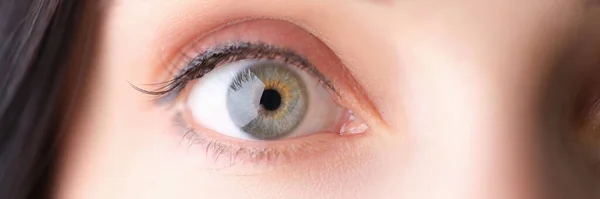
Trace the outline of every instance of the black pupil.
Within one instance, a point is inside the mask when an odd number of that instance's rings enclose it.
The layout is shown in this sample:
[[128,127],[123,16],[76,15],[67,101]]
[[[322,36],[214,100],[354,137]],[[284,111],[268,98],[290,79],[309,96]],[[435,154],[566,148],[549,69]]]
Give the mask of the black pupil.
[[278,91],[277,91],[273,89],[267,89],[263,91],[260,101],[260,103],[266,110],[273,111],[277,109],[278,109],[281,104],[281,96]]

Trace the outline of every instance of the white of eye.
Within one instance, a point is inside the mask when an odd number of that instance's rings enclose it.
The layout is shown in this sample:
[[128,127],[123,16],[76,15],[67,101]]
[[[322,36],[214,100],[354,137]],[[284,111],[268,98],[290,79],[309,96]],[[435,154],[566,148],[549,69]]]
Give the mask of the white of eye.
[[[224,65],[216,68],[202,77],[193,85],[186,103],[195,122],[218,133],[228,136],[240,139],[253,140],[258,140],[241,129],[232,119],[229,113],[227,103],[227,93],[234,79],[239,72],[263,60],[241,60]],[[294,129],[287,137],[296,137],[326,131],[332,131],[342,114],[343,109],[334,102],[329,93],[316,79],[309,74],[295,66],[286,64],[291,69],[295,71],[303,82],[306,88],[308,98],[307,109],[302,121]],[[256,99],[247,98],[247,104],[240,100],[239,102],[245,104],[241,107],[250,106],[256,106]],[[250,118],[255,116],[249,115]]]

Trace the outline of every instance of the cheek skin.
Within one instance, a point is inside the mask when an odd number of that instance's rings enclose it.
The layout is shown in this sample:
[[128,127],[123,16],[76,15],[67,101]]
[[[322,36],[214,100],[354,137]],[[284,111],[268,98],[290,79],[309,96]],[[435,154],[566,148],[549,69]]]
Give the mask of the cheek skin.
[[[202,167],[193,166],[198,160],[190,159],[189,153],[183,152],[176,162],[184,162],[189,164],[178,164],[176,168],[169,168],[179,171],[194,171],[179,179],[173,179],[173,182],[185,181],[189,183],[182,186],[190,188],[202,186],[201,190],[210,190],[210,193],[220,193],[219,197],[252,196],[271,198],[319,198],[327,196],[326,198],[350,198],[358,196],[367,196],[365,190],[373,190],[378,185],[370,176],[377,175],[377,166],[373,163],[372,151],[368,150],[363,147],[348,146],[348,148],[339,148],[337,157],[334,153],[329,153],[318,158],[314,158],[309,161],[300,161],[292,165],[283,165],[271,167],[267,169],[261,167],[258,171],[254,168],[248,166],[249,174],[239,176],[239,171],[232,171],[235,169],[227,168],[210,170],[200,169]],[[231,190],[226,192],[216,192],[215,190]]]

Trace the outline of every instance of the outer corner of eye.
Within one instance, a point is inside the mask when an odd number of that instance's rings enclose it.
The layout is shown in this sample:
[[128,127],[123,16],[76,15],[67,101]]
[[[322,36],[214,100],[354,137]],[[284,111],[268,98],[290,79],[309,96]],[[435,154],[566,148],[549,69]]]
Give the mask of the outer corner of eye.
[[197,124],[223,135],[239,139],[254,140],[277,140],[308,135],[316,133],[336,131],[348,111],[335,103],[331,95],[319,81],[306,71],[287,63],[275,60],[261,59],[237,61],[220,66],[203,76],[192,86],[186,103],[192,119]]

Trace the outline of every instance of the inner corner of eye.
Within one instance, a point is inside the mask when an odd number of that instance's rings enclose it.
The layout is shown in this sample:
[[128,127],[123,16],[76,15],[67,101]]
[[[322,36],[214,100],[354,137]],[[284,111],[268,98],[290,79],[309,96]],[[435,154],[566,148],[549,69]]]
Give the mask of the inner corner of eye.
[[270,60],[244,60],[237,63],[227,64],[214,70],[198,80],[192,89],[188,102],[194,121],[220,134],[239,139],[258,140],[276,140],[307,135],[322,132],[329,129],[339,123],[341,109],[326,92],[321,91],[325,87],[305,86],[315,84],[316,79],[312,77],[305,71],[286,63]]

